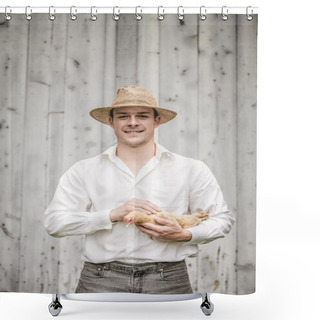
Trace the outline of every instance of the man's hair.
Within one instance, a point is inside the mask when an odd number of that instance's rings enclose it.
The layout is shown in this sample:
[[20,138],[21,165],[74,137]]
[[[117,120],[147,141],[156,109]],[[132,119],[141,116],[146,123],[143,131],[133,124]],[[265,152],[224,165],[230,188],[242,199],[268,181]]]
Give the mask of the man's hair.
[[[158,111],[156,109],[152,108],[154,113],[154,119],[156,119],[159,115]],[[114,113],[114,109],[115,108],[111,109],[109,114],[113,121]]]

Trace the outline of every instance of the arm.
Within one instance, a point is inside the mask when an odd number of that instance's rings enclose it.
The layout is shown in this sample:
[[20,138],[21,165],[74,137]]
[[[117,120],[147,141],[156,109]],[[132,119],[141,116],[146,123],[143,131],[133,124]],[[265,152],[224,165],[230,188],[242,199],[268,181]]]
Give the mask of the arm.
[[198,225],[190,228],[184,229],[175,223],[164,219],[157,218],[154,220],[161,225],[146,223],[137,226],[141,231],[149,235],[154,239],[165,241],[183,241],[186,245],[191,244],[204,244],[223,237],[230,232],[232,226],[235,220],[233,213],[228,209],[223,197],[222,192],[214,176],[208,167],[204,163],[199,161],[193,169],[189,182],[189,211],[193,214],[201,210],[205,210],[209,211],[209,218]]
[[195,168],[193,176],[194,178],[190,180],[189,209],[192,214],[200,210],[208,210],[210,214],[208,220],[202,221],[199,225],[186,229],[192,233],[192,239],[185,244],[204,244],[223,237],[230,232],[232,226],[235,220],[233,213],[229,210],[225,201],[220,187],[218,184],[216,179],[209,168],[203,163],[201,161],[199,167]]
[[50,235],[54,237],[59,237],[81,235],[90,234],[102,229],[112,229],[113,223],[118,221],[122,221],[123,217],[135,209],[144,211],[149,214],[159,211],[158,207],[151,202],[139,199],[131,199],[117,208],[100,211],[89,211],[92,204],[86,190],[81,163],[77,163],[67,171],[61,178],[53,199],[49,206],[45,212],[44,221],[45,228]]
[[89,198],[84,184],[82,168],[80,163],[76,163],[61,177],[53,199],[45,212],[44,219],[44,224],[47,231],[52,237],[59,237],[79,235],[90,234],[102,229],[112,229],[112,223],[110,219],[110,210],[99,211],[93,212],[89,212],[91,205],[91,201]]

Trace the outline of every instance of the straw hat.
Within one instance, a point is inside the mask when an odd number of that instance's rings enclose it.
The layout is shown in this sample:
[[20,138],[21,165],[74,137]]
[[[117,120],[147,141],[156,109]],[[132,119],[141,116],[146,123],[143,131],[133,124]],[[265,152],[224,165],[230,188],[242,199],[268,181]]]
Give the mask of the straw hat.
[[163,108],[158,107],[155,99],[152,93],[148,90],[144,88],[136,86],[125,86],[127,87],[119,88],[115,97],[112,102],[110,107],[101,107],[90,110],[90,115],[96,120],[106,124],[110,125],[109,120],[110,113],[111,109],[123,107],[143,107],[154,108],[158,113],[161,118],[160,120],[160,124],[166,123],[174,118],[177,114],[176,112]]

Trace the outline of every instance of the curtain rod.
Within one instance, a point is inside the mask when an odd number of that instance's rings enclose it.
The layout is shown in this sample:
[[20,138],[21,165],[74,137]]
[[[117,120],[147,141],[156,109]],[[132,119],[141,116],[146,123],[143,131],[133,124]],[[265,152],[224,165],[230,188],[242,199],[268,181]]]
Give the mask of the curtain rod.
[[132,7],[123,7],[119,6],[113,7],[87,6],[88,7],[80,6],[63,7],[61,6],[48,6],[44,7],[28,6],[23,7],[19,6],[0,6],[0,13],[13,14],[51,13],[60,14],[64,13],[73,14],[124,14],[160,14],[164,15],[169,14],[220,14],[250,14],[248,15],[258,14],[258,7],[253,6],[241,7],[230,7],[226,6],[214,7],[207,7],[203,6],[195,7],[187,7],[182,6],[176,7],[165,7],[161,6],[157,7],[146,7],[142,6]]

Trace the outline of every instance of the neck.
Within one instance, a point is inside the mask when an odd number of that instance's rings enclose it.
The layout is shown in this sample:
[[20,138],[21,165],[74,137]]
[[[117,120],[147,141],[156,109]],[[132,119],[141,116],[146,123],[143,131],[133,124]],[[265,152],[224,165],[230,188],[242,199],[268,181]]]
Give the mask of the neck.
[[139,167],[143,166],[146,163],[154,156],[156,151],[156,147],[154,141],[150,140],[148,143],[137,147],[133,147],[118,143],[117,148],[116,155],[129,166],[130,166],[131,168],[134,163]]

